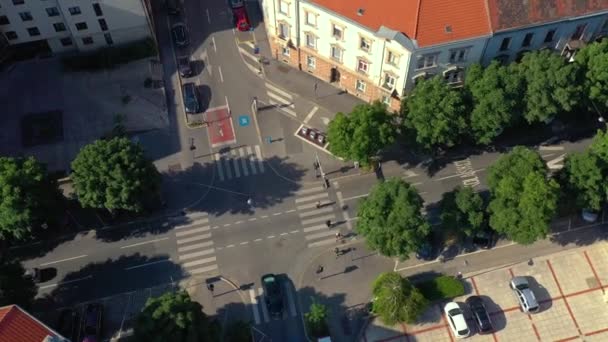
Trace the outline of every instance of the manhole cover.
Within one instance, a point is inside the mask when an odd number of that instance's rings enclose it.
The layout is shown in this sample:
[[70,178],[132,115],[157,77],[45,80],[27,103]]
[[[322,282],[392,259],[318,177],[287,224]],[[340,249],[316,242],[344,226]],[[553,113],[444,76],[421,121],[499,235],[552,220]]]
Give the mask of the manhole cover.
[[590,289],[594,289],[600,287],[600,285],[598,281],[595,277],[589,277],[585,279],[588,286]]

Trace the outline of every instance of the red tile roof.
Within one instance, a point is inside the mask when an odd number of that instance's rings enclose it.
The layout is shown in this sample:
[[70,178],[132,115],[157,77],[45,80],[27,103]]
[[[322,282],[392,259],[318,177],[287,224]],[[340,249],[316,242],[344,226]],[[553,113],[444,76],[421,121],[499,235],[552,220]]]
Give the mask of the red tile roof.
[[[384,26],[390,29],[401,32],[411,39],[417,40],[419,46],[426,46],[481,36],[490,33],[490,27],[485,0],[348,0],[310,0],[315,4],[328,9],[375,31]],[[358,15],[359,8],[363,10],[363,15]]]
[[0,308],[0,342],[41,342],[48,336],[59,336],[39,321],[16,305],[11,305]]
[[565,18],[587,15],[596,12],[608,10],[608,0],[488,0],[491,22],[493,30],[497,31],[529,25],[545,23]]

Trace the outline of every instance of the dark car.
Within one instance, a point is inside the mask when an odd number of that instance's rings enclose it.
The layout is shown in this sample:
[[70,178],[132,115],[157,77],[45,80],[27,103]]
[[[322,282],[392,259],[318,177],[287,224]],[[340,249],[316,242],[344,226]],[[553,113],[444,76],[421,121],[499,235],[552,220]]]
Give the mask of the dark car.
[[416,252],[416,258],[419,260],[430,260],[432,257],[432,246],[428,243],[424,242]]
[[484,230],[480,232],[473,236],[472,242],[477,246],[484,249],[490,249],[494,246],[496,238],[495,237],[495,233],[490,230]]
[[233,9],[234,21],[236,28],[240,31],[249,31],[251,27],[247,13],[245,7],[239,7],[241,8],[237,8]]
[[178,68],[180,76],[185,77],[191,77],[193,74],[193,72],[190,59],[188,56],[181,56],[183,57],[178,57],[177,60]]
[[78,336],[79,322],[79,317],[77,313],[72,309],[63,309],[59,314],[57,325],[57,331],[63,336],[72,341],[77,341]]
[[276,317],[280,317],[283,312],[283,297],[280,280],[273,274],[267,274],[262,276],[261,280],[263,287],[264,291],[265,303],[269,312],[271,316]]
[[488,313],[483,302],[482,298],[478,296],[470,296],[466,301],[466,303],[469,307],[472,313],[473,319],[478,327],[479,333],[488,333],[492,331],[493,327]]
[[83,341],[90,342],[95,342],[99,340],[101,335],[103,308],[103,306],[99,303],[91,303],[86,306],[83,314],[81,335],[83,336]]
[[198,92],[194,83],[185,83],[182,87],[183,98],[185,110],[188,113],[199,113],[202,111],[199,97]]
[[168,13],[172,15],[178,15],[181,11],[181,5],[180,0],[166,0],[167,10]]
[[180,22],[181,23],[177,23],[172,26],[172,34],[174,42],[178,47],[184,47],[189,45],[189,41],[187,29],[185,24]]

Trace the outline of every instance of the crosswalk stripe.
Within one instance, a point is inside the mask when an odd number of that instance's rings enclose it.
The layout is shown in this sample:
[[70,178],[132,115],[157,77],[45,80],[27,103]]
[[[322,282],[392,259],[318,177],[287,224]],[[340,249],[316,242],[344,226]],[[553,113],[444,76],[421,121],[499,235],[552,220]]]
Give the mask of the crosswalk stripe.
[[294,194],[299,195],[303,195],[307,194],[324,190],[325,189],[321,186],[319,186],[317,187],[304,189],[294,192]]
[[311,211],[299,213],[300,218],[302,218],[324,213],[333,212],[333,207],[325,207],[323,208],[322,208]]
[[205,267],[191,270],[187,270],[188,273],[192,275],[197,274],[203,273],[218,269],[218,266],[216,265],[211,265]]
[[312,226],[308,227],[303,229],[303,232],[306,233],[319,230],[321,229],[328,228],[326,224],[318,224],[320,225]]
[[260,169],[261,173],[264,173],[264,163],[262,155],[260,146],[259,145],[255,145],[255,151],[258,163],[258,168]]
[[215,256],[211,256],[213,257],[210,257],[194,261],[188,262],[182,264],[182,267],[189,267],[204,264],[216,261],[216,257]]
[[295,108],[295,105],[291,103],[290,102],[288,99],[283,98],[276,94],[271,92],[268,92],[268,96],[273,100],[277,102],[276,104],[277,104],[292,108]]
[[238,178],[240,177],[240,170],[238,166],[238,160],[236,152],[236,150],[232,149],[231,152],[231,154],[233,158],[232,160],[235,173],[235,177]]
[[223,167],[221,163],[221,158],[218,152],[214,156],[216,166],[220,180],[220,181],[224,181],[224,178]]
[[230,165],[230,161],[223,156],[221,157],[222,161],[225,167],[227,179],[232,179],[232,174]]
[[186,216],[187,217],[193,220],[200,217],[207,217],[208,215],[208,213],[206,212],[189,212],[191,213],[187,213]]
[[[310,209],[312,208],[316,208],[316,202],[312,202],[310,203],[304,204],[297,206],[297,209],[301,211],[304,210]],[[322,200],[321,203],[322,207],[324,204],[324,203]]]
[[249,292],[253,314],[255,322],[255,324],[260,324],[260,318],[258,310],[258,303],[256,297],[255,291],[254,289],[250,289]]
[[293,293],[288,286],[287,283],[284,283],[284,288],[287,294],[290,312],[292,317],[296,317],[297,314],[295,302],[294,298]]
[[208,225],[209,219],[206,218],[206,219],[195,221],[194,224],[180,225],[175,227],[176,230],[182,230],[192,228],[199,227],[203,226]]
[[215,243],[212,241],[208,241],[200,243],[199,243],[182,247],[178,247],[178,252],[183,252],[193,250],[195,249],[208,247],[213,245]]
[[335,239],[327,239],[329,240],[324,240],[311,243],[307,245],[308,248],[312,248],[317,247],[334,244],[335,243]]
[[250,164],[249,164],[251,168],[252,174],[257,174],[257,170],[255,166],[255,160],[253,155],[253,151],[250,145],[246,147],[247,155],[247,159],[249,160]]
[[[270,99],[270,104],[275,106],[279,108],[281,110],[295,117],[297,117],[297,116],[296,112],[291,109],[287,107],[283,107],[281,106],[285,104],[272,100],[274,99]],[[291,107],[290,105],[289,107]]]
[[239,152],[241,163],[243,170],[243,174],[246,176],[250,175],[249,174],[246,161],[245,151],[243,148],[239,148]]
[[310,196],[297,198],[295,201],[295,203],[307,202],[308,201],[315,200],[328,197],[328,193],[324,192],[326,193],[322,193],[313,195]]
[[179,256],[179,260],[184,260],[193,258],[214,253],[215,249],[213,248],[207,250],[196,252],[184,254]]
[[306,226],[306,225],[323,221],[330,220],[335,218],[335,215],[333,214],[329,214],[331,215],[326,215],[309,219],[305,220],[302,220],[302,225]]
[[176,236],[179,237],[190,235],[206,231],[210,230],[210,227],[208,226],[204,227],[201,227],[189,230],[180,231],[176,232]]
[[335,235],[335,232],[330,230],[329,230],[322,232],[305,236],[305,239],[308,240],[314,240],[319,238],[328,236],[333,235]]
[[272,84],[267,83],[265,84],[267,88],[286,97],[290,99],[292,98],[292,95],[272,85]]
[[205,233],[207,234],[204,234],[193,237],[182,239],[178,239],[177,242],[178,245],[181,244],[187,243],[200,240],[207,239],[211,237],[211,234],[209,233]]
[[263,289],[264,288],[259,288],[258,291],[259,295],[260,293],[261,305],[262,311],[264,319],[265,322],[269,322],[269,313],[268,313],[266,305],[264,305],[265,301],[265,295]]

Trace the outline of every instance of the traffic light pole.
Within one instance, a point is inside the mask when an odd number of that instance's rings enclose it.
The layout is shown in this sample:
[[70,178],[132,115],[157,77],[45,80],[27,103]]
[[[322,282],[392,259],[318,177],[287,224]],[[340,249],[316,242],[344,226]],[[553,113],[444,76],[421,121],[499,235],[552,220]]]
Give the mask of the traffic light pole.
[[329,181],[326,177],[326,175],[323,170],[322,167],[319,157],[317,152],[315,152],[315,165],[314,163],[315,169],[318,168],[320,172],[321,176],[323,180],[323,184],[325,188],[329,188]]

